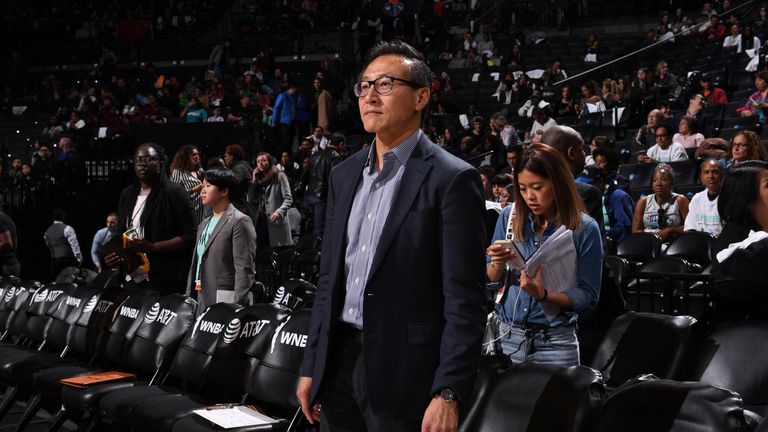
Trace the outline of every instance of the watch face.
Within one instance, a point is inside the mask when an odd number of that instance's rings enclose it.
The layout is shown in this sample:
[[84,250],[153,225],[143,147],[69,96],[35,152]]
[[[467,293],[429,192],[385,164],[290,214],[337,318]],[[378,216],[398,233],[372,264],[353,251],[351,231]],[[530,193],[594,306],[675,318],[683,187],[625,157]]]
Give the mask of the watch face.
[[456,398],[455,394],[452,390],[448,389],[443,389],[440,395],[443,400],[447,402],[451,402],[455,400]]

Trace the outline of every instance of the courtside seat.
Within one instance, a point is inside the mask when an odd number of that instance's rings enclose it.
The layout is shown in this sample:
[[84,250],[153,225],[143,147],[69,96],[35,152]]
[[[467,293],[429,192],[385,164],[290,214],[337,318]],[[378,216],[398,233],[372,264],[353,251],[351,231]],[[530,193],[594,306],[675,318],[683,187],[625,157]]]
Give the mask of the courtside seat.
[[247,353],[262,353],[271,345],[276,329],[288,318],[288,310],[280,306],[268,304],[260,304],[239,309],[232,316],[225,329],[220,332],[217,343],[212,355],[211,363],[204,377],[202,388],[197,394],[187,394],[181,397],[169,398],[153,398],[137,406],[133,411],[133,425],[138,430],[170,431],[174,423],[181,418],[192,414],[193,411],[216,403],[233,402],[240,402],[245,395],[247,382],[252,371],[259,363],[259,359]]
[[696,432],[703,431],[736,432],[751,430],[744,415],[741,398],[733,391],[696,382],[682,382],[660,379],[650,376],[645,376],[622,386],[606,400],[599,412],[594,432]]
[[[159,386],[150,386],[140,385],[105,396],[100,403],[100,416],[115,425],[132,423],[138,419],[134,417],[134,409],[144,403],[161,404],[163,401],[155,401],[156,398],[178,398],[187,391],[199,391],[202,387],[207,372],[212,362],[213,355],[221,332],[225,330],[240,306],[226,303],[217,303],[207,308],[203,313],[198,316],[194,325],[187,333],[173,359],[169,372],[169,376],[177,385],[168,385],[167,382]],[[158,425],[148,425],[153,427]]]
[[590,431],[594,416],[605,398],[605,388],[600,373],[586,366],[563,367],[555,365],[526,362],[508,369],[501,378],[493,390],[484,400],[478,401],[480,413],[471,424],[467,424],[464,430],[483,432],[530,431],[552,431],[573,432]]
[[[311,314],[311,310],[304,309],[295,312],[279,324],[269,343],[264,346],[264,352],[258,353],[255,344],[245,353],[250,356],[261,356],[260,360],[251,373],[247,386],[247,403],[253,403],[262,407],[270,417],[281,419],[293,419],[297,414],[299,404],[296,394],[307,336]],[[196,415],[192,415],[179,419],[173,426],[173,432],[196,432],[221,430],[212,426],[210,422]],[[272,431],[284,431],[289,425],[288,420],[282,420],[277,423],[265,426],[227,429],[231,432]]]
[[[139,378],[146,378],[148,383],[152,385],[157,384],[166,372],[169,364],[179,345],[194,321],[197,302],[181,294],[165,295],[158,300],[153,297],[130,297],[117,309],[119,314],[138,320],[138,326],[128,348],[125,363],[125,370],[139,374]],[[133,387],[135,383],[122,382],[92,385],[84,389],[64,387],[61,393],[62,404],[69,411],[86,413],[92,422],[96,422],[99,405],[103,397],[111,394],[125,392],[127,388]],[[136,322],[126,321],[118,321],[132,327]],[[115,345],[121,346],[119,340],[115,339]],[[123,328],[114,331],[128,331]]]
[[674,379],[682,375],[692,344],[694,318],[686,316],[673,316],[649,313],[629,312],[615,320],[603,339],[590,366],[601,372],[606,386],[614,388],[641,374],[652,374],[658,377]]

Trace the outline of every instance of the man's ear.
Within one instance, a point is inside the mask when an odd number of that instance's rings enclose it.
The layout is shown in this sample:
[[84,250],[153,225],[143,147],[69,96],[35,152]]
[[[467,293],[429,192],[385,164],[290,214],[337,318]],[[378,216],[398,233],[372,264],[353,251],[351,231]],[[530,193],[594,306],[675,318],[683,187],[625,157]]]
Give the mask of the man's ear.
[[430,91],[425,88],[418,89],[417,108],[420,110],[425,110],[427,105],[430,101]]

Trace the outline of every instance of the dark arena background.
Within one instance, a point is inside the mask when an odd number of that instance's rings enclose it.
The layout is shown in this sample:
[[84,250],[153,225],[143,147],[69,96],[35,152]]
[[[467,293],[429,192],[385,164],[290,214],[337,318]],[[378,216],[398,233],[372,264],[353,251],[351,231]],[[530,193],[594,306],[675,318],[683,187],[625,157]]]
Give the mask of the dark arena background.
[[[582,138],[583,160],[575,162],[574,181],[597,185],[604,256],[599,301],[577,317],[581,367],[513,363],[499,350],[482,356],[472,400],[461,400],[460,431],[574,431],[768,431],[768,245],[765,239],[768,199],[768,13],[765,1],[614,0],[99,0],[8,0],[0,3],[2,22],[0,136],[0,268],[0,431],[86,430],[183,431],[226,430],[193,412],[217,404],[252,405],[279,422],[233,430],[320,430],[302,419],[296,390],[323,258],[321,226],[330,167],[374,145],[374,135],[365,131],[355,90],[369,49],[381,41],[405,41],[421,52],[433,75],[422,131],[435,145],[479,169],[486,201],[484,225],[490,246],[503,207],[516,205],[515,163],[553,127],[568,126]],[[252,218],[258,240],[253,265],[252,307],[215,303],[200,319],[189,289],[148,289],[121,264],[109,269],[104,257],[128,228],[121,213],[107,231],[108,215],[119,212],[120,195],[155,156],[137,156],[137,146],[157,143],[165,178],[190,190],[197,225],[212,212],[200,203],[201,172],[216,167],[233,171],[243,185],[234,206]],[[289,202],[276,211],[253,189],[262,184],[256,156],[263,154],[287,180]],[[59,380],[107,371],[127,372],[106,383],[63,383]],[[187,284],[194,235],[177,269],[179,285]],[[279,236],[267,222],[275,212],[289,227]],[[491,313],[498,284],[489,282],[485,288]],[[165,203],[165,219],[176,219],[173,204]]]

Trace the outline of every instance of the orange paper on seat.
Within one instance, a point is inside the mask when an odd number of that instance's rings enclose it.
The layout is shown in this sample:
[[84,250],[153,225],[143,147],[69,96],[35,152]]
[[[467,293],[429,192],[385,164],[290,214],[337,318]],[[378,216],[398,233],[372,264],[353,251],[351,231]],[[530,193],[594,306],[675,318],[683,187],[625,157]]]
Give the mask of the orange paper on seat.
[[94,384],[136,377],[134,374],[116,371],[107,371],[87,375],[63,379],[59,382],[65,385],[77,388],[85,388]]

